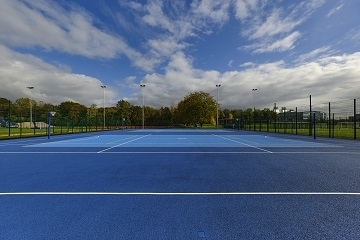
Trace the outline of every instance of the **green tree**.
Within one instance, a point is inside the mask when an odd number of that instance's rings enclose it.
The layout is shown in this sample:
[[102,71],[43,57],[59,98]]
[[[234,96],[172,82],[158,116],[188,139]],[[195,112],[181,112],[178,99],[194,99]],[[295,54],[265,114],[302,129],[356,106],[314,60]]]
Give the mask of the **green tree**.
[[132,105],[128,102],[124,100],[119,100],[116,107],[117,108],[118,114],[122,120],[125,119],[124,125],[125,124],[129,122],[131,117]]
[[179,102],[177,110],[177,120],[181,122],[178,123],[184,123],[187,125],[195,125],[200,124],[201,126],[205,123],[210,123],[212,117],[216,116],[216,100],[209,94],[205,92],[201,91],[199,92],[189,93],[183,100]]
[[86,120],[87,110],[86,106],[82,105],[81,104],[69,101],[65,102],[62,102],[59,106],[59,117],[61,117],[68,120],[71,120],[71,122],[76,124],[76,122],[84,121]]
[[132,106],[131,109],[131,118],[130,116],[131,125],[136,125],[141,126],[142,124],[142,107],[138,106]]

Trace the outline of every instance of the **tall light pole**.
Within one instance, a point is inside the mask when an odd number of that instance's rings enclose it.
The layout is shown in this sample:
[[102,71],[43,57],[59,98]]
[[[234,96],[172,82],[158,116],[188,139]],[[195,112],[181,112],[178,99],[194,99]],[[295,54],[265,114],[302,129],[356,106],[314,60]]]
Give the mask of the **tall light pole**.
[[103,90],[103,131],[105,128],[105,91],[106,87],[107,86],[103,85],[101,87]]
[[216,85],[217,91],[217,114],[216,127],[218,130],[218,114],[219,100],[218,101],[219,97],[219,88],[222,86],[219,84]]
[[[30,129],[33,123],[32,118],[32,100],[31,99],[29,100],[30,104],[30,125],[29,127]],[[28,86],[30,87],[27,87],[30,91],[31,94],[31,90],[35,88],[32,86]]]
[[256,102],[255,97],[255,91],[259,90],[257,88],[253,88],[252,91],[253,91],[254,99],[254,111],[255,113],[255,109],[256,105],[255,107]]
[[142,129],[144,129],[144,93],[143,89],[145,86],[145,84],[140,84],[140,86],[142,90],[142,106],[143,104],[142,109]]

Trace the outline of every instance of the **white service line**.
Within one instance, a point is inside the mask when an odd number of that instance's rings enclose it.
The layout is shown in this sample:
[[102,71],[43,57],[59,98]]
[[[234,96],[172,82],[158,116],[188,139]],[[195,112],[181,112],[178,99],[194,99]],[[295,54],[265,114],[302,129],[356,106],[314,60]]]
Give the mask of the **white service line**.
[[149,135],[145,135],[138,138],[133,139],[129,141],[116,145],[105,149],[98,152],[96,153],[102,153],[113,148],[115,148],[122,145],[135,141],[139,139],[141,139],[151,135],[152,134],[147,134]]
[[230,141],[244,145],[250,147],[261,150],[262,151],[269,152],[267,153],[272,153],[274,152],[268,151],[268,150],[257,147],[241,142],[234,140],[230,138],[222,137],[224,136],[216,135],[215,134],[213,135]]
[[198,195],[202,196],[215,195],[250,195],[248,196],[255,195],[289,195],[287,196],[296,195],[360,195],[360,192],[0,192],[0,196],[26,195],[171,195],[181,195],[185,196]]
[[105,143],[107,144],[111,144],[125,140],[134,138],[137,136],[135,135],[129,135],[131,136],[122,139],[110,142]]

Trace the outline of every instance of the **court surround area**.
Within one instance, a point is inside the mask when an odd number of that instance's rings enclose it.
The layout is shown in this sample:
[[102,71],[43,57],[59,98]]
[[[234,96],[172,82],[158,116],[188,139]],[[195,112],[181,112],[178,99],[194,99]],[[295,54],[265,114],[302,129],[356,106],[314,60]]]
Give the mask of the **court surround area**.
[[89,239],[255,239],[261,238],[270,239],[338,238],[354,239],[359,237],[360,227],[360,175],[360,143],[356,141],[332,139],[314,139],[310,137],[228,130],[125,130],[56,136],[0,141],[0,223],[2,227],[2,239],[62,239],[66,238]]

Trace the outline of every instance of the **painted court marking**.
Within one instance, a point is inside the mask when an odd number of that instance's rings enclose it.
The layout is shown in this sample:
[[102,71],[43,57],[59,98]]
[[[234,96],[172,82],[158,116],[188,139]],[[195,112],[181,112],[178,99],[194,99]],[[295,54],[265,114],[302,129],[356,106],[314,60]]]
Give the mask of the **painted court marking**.
[[32,152],[27,151],[21,152],[0,152],[0,156],[2,154],[271,154],[326,154],[351,154],[360,155],[360,152],[336,152],[316,151],[310,152],[306,151],[300,152],[302,151],[286,152],[267,152],[263,151],[259,152],[251,152],[247,151],[243,152],[233,151],[235,152],[226,151],[220,152],[222,151],[180,151],[182,152],[176,151],[137,151],[139,152],[130,151],[104,152],[104,150],[97,152],[86,152],[80,151],[82,152],[62,151],[64,152],[58,151],[46,151],[40,152],[36,151]]
[[150,136],[152,134],[147,134],[149,135],[145,135],[131,140],[126,142],[122,143],[119,144],[105,149],[98,152],[99,153],[105,152],[106,151],[120,146],[134,141]]
[[360,193],[356,192],[0,192],[0,196],[25,195],[181,195],[185,196],[198,195],[202,196],[215,195],[360,195]]
[[213,135],[221,138],[224,139],[237,143],[253,148],[258,149],[269,153],[273,153],[272,152],[261,148],[257,147],[244,143],[234,140],[230,138],[222,137],[224,136],[216,135],[215,134]]

